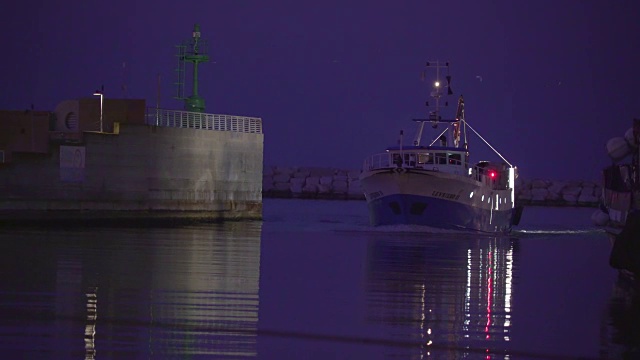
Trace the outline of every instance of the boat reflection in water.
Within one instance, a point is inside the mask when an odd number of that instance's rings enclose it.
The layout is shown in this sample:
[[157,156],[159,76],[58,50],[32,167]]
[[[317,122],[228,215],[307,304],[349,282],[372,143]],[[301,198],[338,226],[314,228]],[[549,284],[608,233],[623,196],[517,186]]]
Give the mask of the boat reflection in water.
[[430,356],[452,359],[465,357],[473,354],[508,359],[511,324],[511,306],[514,274],[517,270],[517,239],[503,238],[486,238],[453,236],[448,234],[411,234],[403,233],[391,241],[389,237],[372,240],[369,249],[367,292],[369,322],[393,327],[394,334],[403,341],[422,344],[419,351],[413,346],[407,356]]
[[[5,244],[13,241],[12,257],[21,261],[11,261],[8,256],[1,256],[21,278],[12,280],[7,278],[0,287],[4,300],[1,317],[11,319],[0,332],[4,354],[18,353],[25,356],[33,352],[38,357],[61,358],[80,357],[83,353],[85,359],[102,358],[146,358],[155,356],[185,358],[196,356],[255,357],[259,303],[258,291],[259,283],[261,222],[230,223],[185,228],[60,230],[44,232],[18,231],[4,235]],[[37,341],[30,341],[28,336],[9,336],[13,333],[30,333]],[[11,337],[18,341],[8,342]]]

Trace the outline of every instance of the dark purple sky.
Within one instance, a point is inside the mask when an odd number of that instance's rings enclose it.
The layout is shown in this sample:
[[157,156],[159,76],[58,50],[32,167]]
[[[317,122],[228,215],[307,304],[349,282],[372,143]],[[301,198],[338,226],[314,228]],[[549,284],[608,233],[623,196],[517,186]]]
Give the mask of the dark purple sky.
[[[207,112],[263,117],[266,165],[359,167],[365,157],[395,143],[400,128],[410,137],[414,131],[413,117],[424,117],[428,84],[419,80],[426,60],[450,60],[454,91],[465,96],[467,120],[528,178],[599,180],[600,168],[610,162],[603,147],[609,138],[624,135],[634,117],[640,118],[640,48],[640,3],[632,1],[324,1],[176,1],[172,2],[67,0],[59,1],[27,1],[3,6],[0,16],[0,30],[3,35],[0,109],[27,109],[32,103],[39,110],[52,110],[59,101],[90,96],[103,83],[107,97],[123,97],[122,84],[126,84],[128,98],[145,98],[150,106],[156,106],[157,76],[161,74],[161,108],[182,109],[182,103],[172,99],[174,92],[175,45],[190,37],[194,22],[201,24],[202,37],[208,39],[213,62],[200,66],[201,94],[207,100]],[[487,147],[471,142],[474,160],[494,159]]]

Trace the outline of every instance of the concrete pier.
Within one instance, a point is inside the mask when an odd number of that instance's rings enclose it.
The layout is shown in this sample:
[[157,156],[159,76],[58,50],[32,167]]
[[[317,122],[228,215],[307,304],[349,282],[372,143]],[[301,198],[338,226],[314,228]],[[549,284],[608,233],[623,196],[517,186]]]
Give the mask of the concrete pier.
[[31,136],[24,129],[31,122],[27,113],[23,121],[16,119],[18,125],[5,144],[4,152],[11,155],[0,166],[0,222],[5,223],[22,219],[55,221],[67,219],[108,220],[115,219],[209,221],[232,219],[260,219],[262,215],[262,183],[263,137],[260,118],[171,111],[144,113],[144,103],[133,99],[122,103],[122,111],[116,112],[116,106],[111,105],[110,115],[104,125],[105,132],[89,130],[93,123],[96,102],[80,100],[75,103],[66,102],[58,109],[52,129],[34,129],[45,134],[36,138],[42,141],[33,150],[28,143],[20,140],[24,136]]

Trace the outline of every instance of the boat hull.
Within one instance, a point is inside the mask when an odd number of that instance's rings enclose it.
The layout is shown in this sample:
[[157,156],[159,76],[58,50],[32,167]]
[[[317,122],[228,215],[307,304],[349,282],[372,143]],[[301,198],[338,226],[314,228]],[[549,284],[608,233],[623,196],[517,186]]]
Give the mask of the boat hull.
[[406,171],[400,173],[392,168],[390,171],[377,171],[361,176],[361,184],[367,200],[371,224],[375,226],[404,224],[429,226],[437,228],[495,233],[507,233],[511,231],[515,212],[512,195],[512,189],[496,190],[487,185],[464,176],[435,172],[416,172]]

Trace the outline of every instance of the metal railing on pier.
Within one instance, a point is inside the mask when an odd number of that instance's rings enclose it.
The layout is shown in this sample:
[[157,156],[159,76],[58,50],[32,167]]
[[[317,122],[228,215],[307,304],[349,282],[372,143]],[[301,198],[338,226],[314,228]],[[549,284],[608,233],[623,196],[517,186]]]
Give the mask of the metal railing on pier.
[[172,127],[196,129],[237,132],[250,133],[262,133],[262,119],[260,118],[231,115],[201,113],[193,112],[151,108],[147,108],[146,124],[165,127]]

